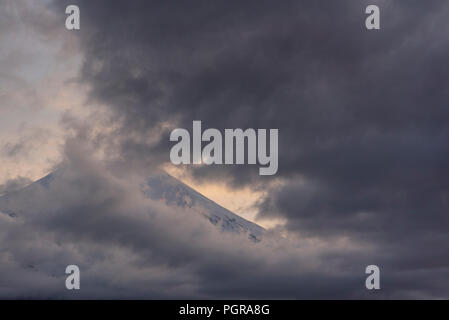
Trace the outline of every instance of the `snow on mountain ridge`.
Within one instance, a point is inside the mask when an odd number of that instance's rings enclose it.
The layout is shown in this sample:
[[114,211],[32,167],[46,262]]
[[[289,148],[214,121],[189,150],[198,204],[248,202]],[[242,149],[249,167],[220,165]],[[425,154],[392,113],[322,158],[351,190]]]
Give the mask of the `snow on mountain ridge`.
[[154,199],[163,199],[167,204],[182,207],[188,207],[208,218],[211,223],[217,226],[220,226],[223,231],[228,231],[238,233],[248,233],[248,237],[254,241],[260,241],[264,232],[263,228],[256,224],[247,220],[216,203],[167,173],[163,172],[159,172],[148,179],[148,189],[144,191],[148,196]]

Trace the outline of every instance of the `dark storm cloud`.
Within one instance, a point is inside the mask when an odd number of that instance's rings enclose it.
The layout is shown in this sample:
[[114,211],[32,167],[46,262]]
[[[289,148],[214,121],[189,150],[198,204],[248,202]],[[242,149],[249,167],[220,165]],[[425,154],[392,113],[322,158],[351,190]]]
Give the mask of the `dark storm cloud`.
[[[64,164],[49,177],[16,193],[11,193],[0,199],[0,297],[7,298],[269,298],[365,298],[444,297],[446,287],[437,281],[428,281],[430,272],[444,277],[448,273],[442,269],[434,271],[425,269],[415,273],[386,270],[381,282],[385,289],[381,292],[368,292],[364,287],[364,267],[373,260],[382,262],[388,259],[385,254],[372,247],[350,243],[342,239],[320,240],[307,237],[284,239],[267,233],[262,242],[256,244],[239,235],[222,233],[205,219],[188,209],[166,206],[161,202],[146,198],[139,187],[143,181],[128,168],[110,167],[91,158],[92,150],[79,141],[70,139],[66,143]],[[81,290],[75,293],[64,288],[64,270],[68,264],[77,264],[81,269]]]
[[[74,139],[66,143],[64,164],[50,176],[18,192],[13,192],[0,199],[0,297],[7,298],[222,298],[247,298],[354,297],[363,295],[363,263],[354,260],[353,253],[359,252],[357,260],[367,255],[361,248],[332,243],[327,246],[317,246],[312,243],[297,243],[267,235],[264,241],[256,244],[239,235],[222,233],[205,219],[189,209],[166,206],[161,202],[146,198],[139,187],[143,181],[125,167],[115,170],[90,158],[91,150]],[[75,293],[64,289],[64,270],[68,264],[77,264],[81,269],[82,289]],[[346,266],[341,257],[346,257],[354,264]],[[347,285],[343,289],[339,288],[343,282]],[[318,288],[327,288],[324,294]]]
[[[371,143],[367,133],[381,131],[380,139],[412,134],[430,139],[442,129],[447,121],[447,113],[443,104],[445,100],[445,50],[447,43],[444,34],[444,18],[438,14],[444,7],[442,1],[431,1],[425,5],[416,1],[385,3],[382,12],[382,30],[368,33],[364,27],[364,8],[368,2],[293,1],[275,5],[270,1],[223,2],[169,3],[138,1],[129,4],[123,1],[105,2],[79,1],[83,10],[83,29],[79,32],[87,55],[81,78],[93,85],[91,97],[107,104],[124,123],[122,133],[138,133],[143,135],[162,122],[180,120],[179,125],[189,128],[194,119],[203,120],[203,126],[221,128],[248,127],[280,129],[280,174],[285,176],[296,173],[327,178],[327,171],[337,172],[331,168],[321,173],[329,157],[335,157],[344,152],[350,159],[359,154],[359,166],[347,165],[341,169],[349,175],[354,167],[375,173],[370,167],[386,167],[360,154],[362,148]],[[227,170],[240,183],[253,182],[257,169],[236,166],[217,170]],[[154,151],[125,140],[122,146],[125,156],[136,157]],[[160,159],[168,159],[168,129],[155,150],[164,154]],[[216,168],[205,168],[198,175],[215,175]],[[348,139],[354,139],[355,146],[341,151]],[[396,140],[384,147],[396,148]],[[402,155],[399,150],[391,158]]]
[[[202,120],[204,126],[218,128],[280,128],[279,176],[286,180],[282,186],[269,189],[267,198],[260,203],[260,216],[287,218],[287,228],[304,234],[326,238],[344,235],[377,250],[371,257],[374,262],[384,265],[389,272],[391,284],[411,294],[447,295],[448,287],[438,288],[437,277],[448,273],[448,196],[449,124],[448,97],[449,66],[447,62],[449,25],[447,18],[449,7],[445,1],[238,1],[163,2],[141,1],[71,1],[79,4],[82,14],[82,26],[79,34],[86,54],[81,79],[92,86],[91,98],[106,105],[120,125],[121,155],[128,160],[152,158],[157,162],[169,160],[168,131],[176,126],[190,128],[192,120]],[[195,168],[195,176],[204,179],[226,179],[235,185],[249,184],[263,188],[271,178],[257,176],[257,168],[244,166]],[[375,2],[381,7],[381,30],[368,32],[364,27],[364,7]],[[160,130],[161,140],[154,146],[135,140],[134,136],[146,137],[165,122],[170,128]],[[415,276],[421,279],[412,290],[408,281]]]

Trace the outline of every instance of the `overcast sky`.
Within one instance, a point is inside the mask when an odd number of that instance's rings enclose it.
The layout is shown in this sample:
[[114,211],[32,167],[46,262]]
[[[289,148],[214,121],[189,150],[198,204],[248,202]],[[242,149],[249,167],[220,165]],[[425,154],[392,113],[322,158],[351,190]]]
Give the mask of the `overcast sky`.
[[[48,278],[58,267],[47,265],[53,258],[60,265],[77,258],[89,267],[89,277],[100,280],[85,291],[87,296],[116,296],[120,287],[126,296],[182,297],[355,298],[440,298],[449,296],[449,187],[449,61],[449,2],[441,0],[351,1],[169,1],[66,1],[0,0],[0,194],[24,185],[53,170],[63,160],[73,166],[61,180],[59,206],[82,202],[84,214],[76,218],[69,209],[60,219],[49,213],[48,195],[29,203],[21,198],[19,206],[34,207],[41,215],[25,221],[0,220],[0,247],[11,256],[1,256],[2,267],[15,279],[20,272],[32,278],[26,256],[27,238],[12,235],[27,232],[37,239],[32,248],[51,260],[42,263],[32,294],[47,297],[57,294]],[[139,172],[162,166],[228,208],[269,228],[278,225],[269,232],[288,234],[292,242],[253,246],[235,244],[235,239],[221,240],[205,226],[196,238],[196,224],[150,236],[148,230],[165,229],[163,209],[129,192],[129,181],[112,173],[110,167]],[[276,176],[259,176],[257,166],[187,166],[175,169],[169,162],[170,132],[179,126],[191,130],[192,120],[201,120],[204,128],[279,128],[279,170]],[[364,288],[364,267],[369,264],[376,264],[382,269],[382,292],[367,292]],[[65,6],[76,3],[81,9],[81,30],[65,30]],[[367,31],[365,27],[365,7],[376,3],[381,9],[381,30]],[[98,200],[84,193],[66,197],[65,190],[103,188]],[[9,291],[0,291],[0,295],[22,294],[26,284],[10,280]],[[128,270],[130,277],[111,284],[115,271]],[[155,214],[157,222],[148,221],[140,213],[148,209]],[[105,252],[103,259],[94,255],[91,242]],[[119,262],[100,277],[100,268]],[[106,205],[100,199],[115,199],[116,206]],[[90,177],[74,186],[75,177]],[[210,240],[207,247],[199,245],[198,239]],[[89,212],[100,215],[98,219],[87,218]],[[170,250],[158,243],[166,241],[172,245]],[[224,253],[217,266],[216,251]]]

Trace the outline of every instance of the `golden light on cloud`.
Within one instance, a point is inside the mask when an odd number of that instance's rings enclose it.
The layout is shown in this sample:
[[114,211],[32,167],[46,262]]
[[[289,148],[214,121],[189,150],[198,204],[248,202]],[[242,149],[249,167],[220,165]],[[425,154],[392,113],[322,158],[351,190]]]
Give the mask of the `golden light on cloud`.
[[257,202],[264,198],[266,196],[265,192],[254,190],[248,186],[243,188],[233,189],[229,187],[223,182],[206,182],[200,183],[196,181],[182,169],[169,164],[162,167],[167,172],[198,192],[225,208],[243,217],[248,220],[255,222],[265,228],[271,228],[279,225],[283,225],[285,221],[281,219],[262,219],[258,218],[256,222],[256,219],[258,210],[256,206]]

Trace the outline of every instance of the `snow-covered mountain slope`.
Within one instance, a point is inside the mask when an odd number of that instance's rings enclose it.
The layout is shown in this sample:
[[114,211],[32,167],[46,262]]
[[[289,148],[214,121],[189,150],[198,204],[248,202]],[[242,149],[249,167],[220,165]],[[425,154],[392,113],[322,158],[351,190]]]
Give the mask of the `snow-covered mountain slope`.
[[[188,208],[209,220],[212,224],[220,228],[222,231],[248,235],[248,238],[256,242],[260,241],[264,232],[263,228],[245,219],[222,207],[170,175],[162,171],[158,171],[150,176],[141,188],[144,195],[154,200],[160,201],[171,207]],[[7,214],[12,217],[20,215],[22,210],[32,211],[32,203],[31,198],[39,197],[39,194],[44,194],[51,184],[56,181],[60,172],[56,171],[48,175],[20,190],[0,196],[0,211]],[[21,205],[19,210],[14,203],[19,203],[23,204],[29,202],[31,206],[25,205]]]
[[147,188],[144,189],[145,194],[154,199],[163,199],[167,205],[175,205],[179,207],[187,207],[192,209],[207,218],[213,224],[220,227],[224,231],[228,231],[238,233],[246,233],[251,240],[256,241],[260,241],[264,231],[262,227],[243,218],[224,208],[183,183],[177,179],[164,172],[159,172],[153,175],[148,179]]

